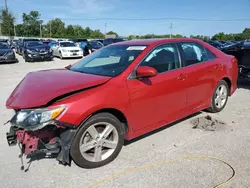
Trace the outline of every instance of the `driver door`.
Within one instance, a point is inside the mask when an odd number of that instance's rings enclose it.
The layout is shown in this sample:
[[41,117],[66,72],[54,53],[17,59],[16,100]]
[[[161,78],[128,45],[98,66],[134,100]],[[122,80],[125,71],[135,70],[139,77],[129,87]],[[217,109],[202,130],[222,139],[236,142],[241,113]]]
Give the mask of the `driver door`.
[[165,125],[170,122],[176,120],[180,117],[185,116],[186,112],[186,92],[185,88],[187,83],[186,83],[185,79],[180,77],[182,73],[181,64],[177,47],[175,44],[165,44],[157,47],[146,56],[139,66],[148,66],[152,67],[156,69],[158,73],[155,77],[138,79],[135,77],[130,77],[127,81],[127,85],[129,92],[130,101],[131,105],[130,114],[131,117],[130,122],[136,131],[147,127],[152,127],[152,129]]

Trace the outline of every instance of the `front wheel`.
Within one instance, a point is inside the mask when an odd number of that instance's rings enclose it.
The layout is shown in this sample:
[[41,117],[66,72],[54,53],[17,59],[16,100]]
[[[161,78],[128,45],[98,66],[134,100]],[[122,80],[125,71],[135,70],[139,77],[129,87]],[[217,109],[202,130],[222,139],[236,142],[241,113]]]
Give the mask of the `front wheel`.
[[218,84],[215,90],[211,100],[211,107],[207,110],[213,113],[217,113],[223,110],[226,105],[226,104],[228,100],[229,92],[229,88],[227,82],[225,80],[221,80]]
[[60,51],[59,54],[60,59],[63,59],[62,53]]
[[120,121],[116,117],[109,113],[100,113],[93,116],[88,120],[82,126],[77,133],[73,140],[70,151],[71,156],[74,162],[79,166],[83,168],[95,168],[103,166],[109,163],[115,159],[121,151],[124,141],[124,130]]

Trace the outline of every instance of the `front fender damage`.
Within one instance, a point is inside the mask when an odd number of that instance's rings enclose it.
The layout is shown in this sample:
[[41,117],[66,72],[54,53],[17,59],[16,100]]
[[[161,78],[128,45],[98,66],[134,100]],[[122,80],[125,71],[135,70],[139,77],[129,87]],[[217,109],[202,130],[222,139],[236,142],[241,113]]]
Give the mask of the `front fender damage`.
[[[72,141],[77,130],[76,126],[69,127],[68,123],[64,128],[62,122],[60,122],[60,127],[53,125],[47,126],[42,129],[35,131],[30,131],[19,128],[12,125],[8,133],[6,133],[7,143],[11,146],[18,144],[21,152],[20,156],[22,165],[21,168],[24,171],[23,156],[30,159],[29,163],[34,160],[38,159],[38,156],[45,156],[43,157],[52,156],[56,156],[57,161],[61,164],[66,165],[71,165],[70,151]],[[27,171],[29,167],[25,170]]]

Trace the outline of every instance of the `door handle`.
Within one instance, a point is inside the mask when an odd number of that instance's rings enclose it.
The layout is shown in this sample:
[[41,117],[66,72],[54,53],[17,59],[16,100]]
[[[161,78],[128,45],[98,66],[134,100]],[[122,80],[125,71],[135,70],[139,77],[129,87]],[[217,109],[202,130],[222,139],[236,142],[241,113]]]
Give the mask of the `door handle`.
[[185,80],[187,77],[187,75],[182,74],[176,78],[179,80]]

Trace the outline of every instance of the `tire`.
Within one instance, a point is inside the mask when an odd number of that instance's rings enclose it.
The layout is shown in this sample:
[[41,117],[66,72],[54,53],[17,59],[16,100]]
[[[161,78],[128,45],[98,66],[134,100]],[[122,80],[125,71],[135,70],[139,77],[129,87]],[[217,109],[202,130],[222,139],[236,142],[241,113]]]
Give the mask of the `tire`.
[[[207,110],[212,113],[217,113],[223,110],[225,107],[227,103],[229,94],[229,88],[227,82],[225,80],[221,80],[218,84],[214,91],[213,95],[211,99],[211,107]],[[218,93],[220,91],[222,91],[223,95],[219,97]],[[223,91],[221,90],[223,87]],[[218,97],[220,98],[219,100]]]
[[59,52],[59,56],[62,61],[63,57],[61,53],[62,52]]
[[[76,165],[80,167],[89,169],[93,168],[97,168],[105,165],[113,161],[117,157],[121,150],[124,143],[124,130],[123,126],[119,120],[113,115],[109,113],[100,113],[93,116],[82,125],[78,131],[73,139],[70,151],[71,156]],[[98,140],[96,144],[91,144],[91,149],[88,149],[82,154],[80,150],[80,146],[86,145],[86,143],[90,144],[91,142],[94,143],[99,139],[100,139],[101,144]],[[102,137],[103,132],[107,130],[112,130],[110,133],[103,142]],[[106,148],[108,141],[112,141],[108,143],[115,143],[111,149]],[[97,154],[98,149],[104,153],[98,159]],[[102,138],[93,138],[97,135]],[[94,126],[95,130],[98,132],[92,131]],[[87,142],[83,141],[87,139]],[[91,134],[88,132],[92,132]],[[93,134],[97,133],[99,134]],[[107,141],[107,143],[104,142]]]

